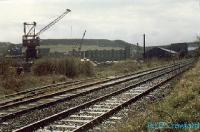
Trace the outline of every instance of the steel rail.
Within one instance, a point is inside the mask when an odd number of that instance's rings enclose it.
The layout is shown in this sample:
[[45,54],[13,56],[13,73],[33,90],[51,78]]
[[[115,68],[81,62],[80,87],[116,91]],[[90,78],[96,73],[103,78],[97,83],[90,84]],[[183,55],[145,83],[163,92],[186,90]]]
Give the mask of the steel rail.
[[22,91],[11,94],[6,95],[0,98],[0,100],[8,98],[15,96],[20,96],[18,95],[25,94],[31,92],[35,92],[35,90],[39,90],[44,89],[50,87],[57,86],[65,84],[75,83],[76,82],[80,82],[78,81],[68,81],[64,82],[55,84],[51,84],[40,87],[37,87],[35,88]]
[[[48,88],[61,86],[64,87],[68,87],[73,85],[77,85],[85,82],[86,81],[93,79],[97,79],[95,78],[87,78],[89,79],[80,80],[70,81],[60,82],[55,84],[51,84],[43,86],[30,89],[26,90],[11,94],[7,95],[4,96],[0,98],[0,106],[7,104],[11,102],[22,100],[22,99],[27,98],[27,95],[24,94],[29,94],[34,93],[41,92],[41,90],[46,90]],[[18,96],[22,95],[21,96],[23,95],[25,97],[20,97],[12,99],[13,97]],[[3,100],[9,100],[7,101],[1,101]],[[7,99],[7,98],[11,98],[11,99]],[[31,94],[30,96],[32,96]]]
[[[27,109],[20,110],[6,115],[1,117],[0,118],[0,122],[2,122],[15,117],[16,116],[18,116],[28,112],[31,111],[38,109],[40,109],[53,105],[57,103],[63,102],[70,99],[80,96],[90,93],[97,90],[105,88],[111,86],[116,85],[123,82],[129,81],[129,80],[144,76],[145,75],[150,74],[154,72],[163,71],[161,70],[167,69],[166,67],[164,68],[162,68],[158,70],[148,71],[147,73],[143,73],[133,77],[123,80],[119,81],[121,82],[116,82],[105,85],[92,89],[88,90],[89,91],[84,91],[84,92],[69,96],[68,96],[64,98],[53,101],[43,104],[27,108]],[[10,107],[8,106],[4,107],[6,108]],[[172,66],[176,66],[178,65],[174,65]],[[171,68],[170,66],[167,68]],[[2,107],[1,107],[2,109],[4,108]]]
[[[13,97],[12,99],[6,99],[6,101],[2,101],[1,99],[0,106],[2,106],[13,102],[17,102],[27,98],[33,97],[31,96],[38,94],[36,95],[42,94],[48,91],[43,91],[41,90],[45,90],[52,87],[57,87],[61,85],[64,85],[64,83],[59,85],[55,85],[57,84],[42,86],[44,87],[38,87],[38,88],[25,91],[18,93],[12,95],[17,97]],[[69,87],[70,86],[80,84],[84,82],[75,81],[73,82],[65,83],[65,87]],[[10,98],[12,96],[11,94]]]
[[[61,82],[56,84],[52,84],[40,87],[38,87],[31,89],[18,92],[13,94],[5,95],[5,96],[0,98],[0,106],[2,106],[12,102],[15,102],[20,101],[26,98],[33,96],[34,95],[22,95],[24,94],[28,94],[29,92],[29,94],[33,93],[34,94],[38,92],[40,92],[39,94],[42,94],[41,90],[44,89],[46,89],[52,87],[57,87],[63,85],[65,85],[62,87],[68,87],[73,85],[77,85],[80,84],[85,81],[91,79],[91,78],[83,80],[77,81],[79,80],[75,81],[71,81]],[[112,81],[110,80],[115,79],[123,77],[132,75],[141,73],[147,71],[163,67],[167,67],[169,65],[163,65],[165,66],[161,66],[153,68],[147,69],[148,70],[143,70],[136,72],[125,75],[124,75],[110,79],[104,80],[102,81]],[[14,96],[20,96],[20,95],[23,97],[19,97],[12,99],[10,99],[2,101],[2,99],[10,98]],[[179,63],[178,61],[177,63]],[[66,85],[67,84],[69,85]]]
[[[65,92],[69,92],[80,89],[96,85],[103,83],[104,83],[115,80],[131,76],[145,72],[151,71],[155,72],[152,70],[156,70],[158,68],[153,68],[153,69],[142,71],[132,74],[125,75],[118,77],[110,79],[102,80],[104,81],[99,81],[92,83],[84,85],[69,89],[61,91],[55,92],[56,93],[51,93],[46,95],[37,97],[35,98],[31,98],[27,100],[21,101],[21,100],[18,102],[12,103],[14,104],[2,105],[6,103],[8,102],[6,102],[1,104],[0,109],[1,111],[1,109],[10,107],[15,105],[22,104],[28,102],[33,102],[40,99],[54,97],[52,96],[57,96],[63,94]],[[170,67],[171,66],[166,66],[166,67],[159,69],[161,70],[165,69]],[[56,86],[63,84],[64,83],[61,83],[57,85],[53,85]],[[180,65],[178,64],[180,63],[176,64],[174,65]]]
[[[35,98],[36,97],[31,98],[27,100],[22,100],[21,102],[21,100],[17,102],[15,102],[12,104],[4,105],[0,106],[0,110],[10,107],[25,103],[29,102],[29,103],[45,98],[51,98],[51,97],[60,95],[66,92],[71,92],[75,90],[81,89],[92,86],[97,85],[103,83],[104,83],[115,80],[116,79],[120,79],[123,77],[111,79],[110,79],[103,81],[98,81],[94,83],[86,84],[85,86],[85,84],[81,86],[79,86],[75,88],[68,89],[66,90],[53,93],[48,94],[43,96],[39,96]],[[122,76],[124,77],[128,77],[126,76]],[[2,104],[4,104],[3,102]]]
[[183,67],[183,65],[174,69],[171,69],[171,71],[167,71],[166,73],[163,73],[159,75],[155,76],[145,80],[143,80],[132,85],[117,91],[113,92],[102,97],[100,97],[96,99],[90,101],[75,107],[68,109],[57,114],[51,116],[39,121],[33,123],[16,130],[15,131],[15,132],[32,131],[39,128],[40,127],[42,127],[54,121],[62,118],[67,116],[80,110],[81,109],[83,109],[96,103],[104,100],[107,98],[111,97],[124,92],[125,91],[132,89],[132,88],[145,83],[156,78],[162,77],[161,76],[177,70],[186,66],[188,66],[192,64],[192,62],[188,63],[186,63]]
[[[11,94],[6,95],[2,97],[0,97],[0,101],[3,99],[10,98],[14,96],[18,96],[22,94],[25,94],[31,92],[29,93],[34,92],[36,91],[34,90],[39,90],[51,87],[54,87],[66,84],[74,83],[79,82],[85,81],[90,79],[92,78],[87,78],[89,79],[82,80],[78,81],[80,80],[72,81],[61,82],[59,83],[46,85],[41,87],[38,87],[26,90]],[[159,66],[157,67],[144,70],[143,70],[136,72],[125,75],[123,75],[116,78],[120,78],[126,76],[135,74],[139,74],[139,73],[155,69],[167,66],[169,65],[165,65],[163,66]],[[0,103],[0,106],[4,104],[2,103]],[[179,63],[178,61],[177,63]],[[109,79],[108,80],[109,82]]]
[[185,71],[183,71],[179,72],[179,73],[172,76],[168,78],[153,86],[147,90],[132,98],[125,102],[110,110],[101,115],[89,122],[85,124],[73,131],[74,132],[82,132],[86,130],[87,129],[93,128],[95,124],[96,125],[99,124],[106,119],[119,111],[131,104],[135,102],[144,96],[149,94],[151,92],[168,82],[179,75],[183,72]]

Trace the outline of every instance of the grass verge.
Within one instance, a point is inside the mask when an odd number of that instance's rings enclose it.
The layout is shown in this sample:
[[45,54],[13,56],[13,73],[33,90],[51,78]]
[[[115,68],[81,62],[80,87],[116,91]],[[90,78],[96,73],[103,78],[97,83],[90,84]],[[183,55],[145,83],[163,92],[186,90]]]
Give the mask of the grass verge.
[[97,76],[102,77],[106,77],[110,76],[121,75],[138,71],[139,70],[144,70],[146,69],[155,67],[171,63],[173,61],[169,60],[164,60],[154,59],[150,59],[152,60],[147,60],[144,62],[138,62],[134,60],[126,60],[117,62],[117,63],[107,65],[109,64],[107,64],[101,65],[96,68],[96,72]]
[[5,61],[7,62],[0,63],[0,96],[3,95],[9,94],[23,90],[25,90],[31,88],[45,85],[59,82],[66,81],[73,79],[82,79],[90,77],[97,77],[97,78],[101,77],[105,77],[125,74],[138,71],[138,70],[142,70],[169,63],[169,61],[163,61],[155,59],[147,61],[143,63],[141,62],[137,62],[134,60],[128,60],[120,61],[120,62],[108,65],[103,65],[95,67],[90,63],[88,62],[80,62],[80,60],[76,58],[63,58],[55,59],[50,58],[46,59],[40,59],[36,61],[32,68],[33,73],[26,73],[19,76],[15,73],[14,69],[8,67],[12,66],[16,66],[10,62]]
[[[108,131],[127,132],[153,131],[170,131],[168,132],[178,131],[182,132],[182,131],[186,132],[191,131],[191,132],[196,131],[196,132],[200,130],[199,126],[198,125],[200,122],[200,58],[199,60],[195,66],[195,67],[190,70],[183,75],[181,79],[176,84],[170,94],[163,100],[159,102],[157,102],[153,104],[147,104],[146,108],[148,108],[146,110],[142,112],[138,111],[134,111],[132,115],[127,120],[127,122],[120,124],[118,124],[116,128],[109,129]],[[159,128],[158,124],[163,122],[166,127],[167,125],[174,128]],[[184,125],[190,124],[196,125],[196,128],[180,128],[183,127],[192,127],[190,126],[180,126],[181,124]]]

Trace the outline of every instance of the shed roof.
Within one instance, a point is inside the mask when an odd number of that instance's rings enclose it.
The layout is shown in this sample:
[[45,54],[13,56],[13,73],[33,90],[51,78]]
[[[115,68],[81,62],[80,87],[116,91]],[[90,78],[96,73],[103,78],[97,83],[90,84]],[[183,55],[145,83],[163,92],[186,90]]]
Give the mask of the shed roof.
[[178,53],[172,50],[167,49],[159,47],[158,48],[160,49],[168,52],[174,54]]
[[188,51],[192,51],[198,49],[200,47],[188,47]]

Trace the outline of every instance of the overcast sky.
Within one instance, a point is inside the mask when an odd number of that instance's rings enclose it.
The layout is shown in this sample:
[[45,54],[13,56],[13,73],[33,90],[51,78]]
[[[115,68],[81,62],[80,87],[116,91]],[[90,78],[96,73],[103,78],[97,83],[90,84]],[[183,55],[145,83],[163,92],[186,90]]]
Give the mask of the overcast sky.
[[[87,31],[86,38],[95,39],[105,39],[116,40],[120,39],[132,43],[138,43],[142,44],[142,37],[143,33],[146,33],[147,45],[162,45],[177,42],[182,42],[195,41],[198,34],[200,34],[200,4],[199,0],[39,0],[0,0],[0,41],[6,42],[21,43],[21,38],[23,34],[23,22],[28,22],[37,21],[37,32],[39,30],[65,11],[68,8],[73,11],[70,13],[49,30],[40,35],[40,39],[65,38],[81,38],[85,28]],[[70,31],[72,26],[72,32]]]

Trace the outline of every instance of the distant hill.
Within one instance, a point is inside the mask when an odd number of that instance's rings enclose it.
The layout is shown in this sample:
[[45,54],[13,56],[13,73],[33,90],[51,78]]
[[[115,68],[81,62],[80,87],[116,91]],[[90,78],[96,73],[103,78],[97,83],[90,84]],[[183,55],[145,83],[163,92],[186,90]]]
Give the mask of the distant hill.
[[[114,49],[116,50],[123,49],[128,46],[131,46],[132,48],[136,48],[136,45],[131,44],[127,42],[120,40],[116,40],[98,39],[84,39],[82,45],[82,49],[80,49],[84,51],[89,50],[109,50]],[[42,48],[50,48],[50,52],[63,52],[72,51],[73,49],[78,50],[79,44],[80,46],[81,39],[43,39],[42,41],[41,39],[40,46]]]
[[8,46],[14,43],[6,42],[0,42],[0,46],[3,47],[4,46]]
[[[98,39],[84,39],[82,45],[82,51],[89,50],[110,50],[112,49],[116,50],[123,49],[128,46],[130,46],[133,48],[131,49],[136,49],[136,45],[131,44],[122,40],[116,40]],[[78,50],[79,44],[80,46],[81,39],[41,39],[39,48],[49,48],[50,50],[50,52],[66,52],[74,50],[72,49]],[[6,42],[0,42],[0,53],[3,52],[7,51],[9,45],[13,45],[12,43]],[[22,46],[22,44],[18,44],[18,46]],[[139,49],[140,51],[140,48]]]
[[0,42],[0,54],[3,54],[7,52],[9,45],[12,45],[12,43],[8,42]]
[[[84,39],[83,41],[83,45],[95,45],[101,47],[119,47],[123,48],[130,45],[131,44],[124,41],[120,40],[115,40],[111,41],[113,40],[101,39]],[[43,39],[40,44],[43,45],[59,45],[57,44],[64,45],[79,45],[79,44],[81,41],[81,39]],[[134,44],[133,46],[135,46]]]

